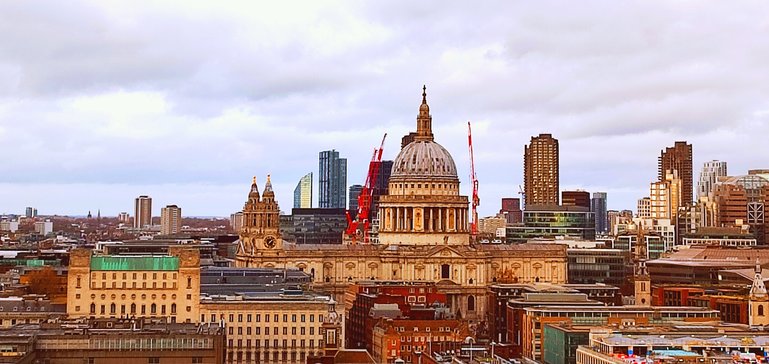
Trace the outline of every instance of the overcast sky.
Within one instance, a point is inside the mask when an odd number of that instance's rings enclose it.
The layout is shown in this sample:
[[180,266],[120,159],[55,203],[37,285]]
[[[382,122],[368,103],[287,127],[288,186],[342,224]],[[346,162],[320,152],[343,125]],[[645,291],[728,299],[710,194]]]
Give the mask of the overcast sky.
[[0,213],[22,213],[25,206],[36,206],[41,214],[82,214],[100,209],[105,217],[133,209],[133,199],[142,193],[152,196],[156,215],[165,204],[178,204],[186,215],[224,216],[242,208],[253,174],[262,185],[270,173],[282,210],[291,209],[294,185],[305,173],[318,171],[318,151],[334,148],[349,160],[348,184],[363,183],[371,154],[386,131],[385,159],[396,158],[401,136],[414,129],[422,85],[426,83],[436,139],[454,155],[465,195],[470,193],[466,121],[473,122],[477,174],[480,181],[481,215],[490,215],[499,210],[501,197],[515,197],[522,182],[523,147],[534,134],[551,133],[560,141],[561,188],[608,192],[610,209],[634,209],[637,198],[647,195],[649,183],[656,178],[659,151],[679,139],[693,143],[695,179],[704,160],[727,160],[730,174],[744,174],[749,168],[769,168],[769,2],[681,1],[377,1],[290,1],[66,2],[10,0],[0,2]]

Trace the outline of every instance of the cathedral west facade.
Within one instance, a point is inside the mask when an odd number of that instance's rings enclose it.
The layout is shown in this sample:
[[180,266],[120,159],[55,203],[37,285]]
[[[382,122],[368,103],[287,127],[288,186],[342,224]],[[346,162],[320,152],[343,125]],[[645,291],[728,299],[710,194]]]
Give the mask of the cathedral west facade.
[[469,230],[468,198],[459,194],[459,181],[456,166],[449,152],[434,140],[430,111],[424,90],[417,120],[417,129],[413,141],[403,147],[394,162],[389,183],[389,194],[381,197],[379,208],[379,244],[338,245],[302,245],[282,241],[279,229],[279,209],[268,178],[262,196],[254,179],[243,212],[243,222],[236,262],[238,267],[253,267],[298,268],[314,276],[314,289],[336,294],[339,301],[349,285],[362,280],[428,281],[436,282],[441,292],[446,293],[452,310],[471,320],[486,321],[486,287],[495,283],[531,283],[538,282],[567,283],[566,250],[564,245],[542,244],[471,244]]

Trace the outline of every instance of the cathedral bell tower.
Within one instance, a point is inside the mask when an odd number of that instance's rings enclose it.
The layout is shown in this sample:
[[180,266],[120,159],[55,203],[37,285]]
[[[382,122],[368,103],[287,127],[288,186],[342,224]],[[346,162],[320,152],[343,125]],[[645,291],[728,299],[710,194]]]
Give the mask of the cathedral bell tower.
[[769,325],[769,299],[762,275],[762,268],[757,258],[755,268],[755,274],[749,297],[749,326],[765,326]]
[[280,235],[279,210],[272,187],[269,174],[261,197],[258,186],[254,176],[248,198],[243,209],[243,217],[242,227],[239,233],[240,239],[237,256],[237,265],[241,267],[251,266],[248,258],[256,255],[269,254],[276,254],[278,250],[282,249],[282,240]]

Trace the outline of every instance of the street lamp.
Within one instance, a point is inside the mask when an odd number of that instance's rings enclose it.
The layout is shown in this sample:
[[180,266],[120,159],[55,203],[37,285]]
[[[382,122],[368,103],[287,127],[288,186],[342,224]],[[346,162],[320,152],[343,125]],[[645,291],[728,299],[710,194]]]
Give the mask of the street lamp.
[[470,346],[469,360],[471,364],[473,360],[473,347],[474,339],[471,337],[469,336],[465,338],[465,343],[468,343]]

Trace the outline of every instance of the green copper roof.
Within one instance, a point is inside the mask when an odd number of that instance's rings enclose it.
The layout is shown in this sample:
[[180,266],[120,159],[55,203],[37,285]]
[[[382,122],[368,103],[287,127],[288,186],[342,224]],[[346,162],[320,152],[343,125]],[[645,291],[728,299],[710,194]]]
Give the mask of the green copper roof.
[[139,271],[176,271],[179,267],[179,257],[163,256],[131,257],[111,256],[91,256],[90,267],[92,271],[130,271],[134,270]]

